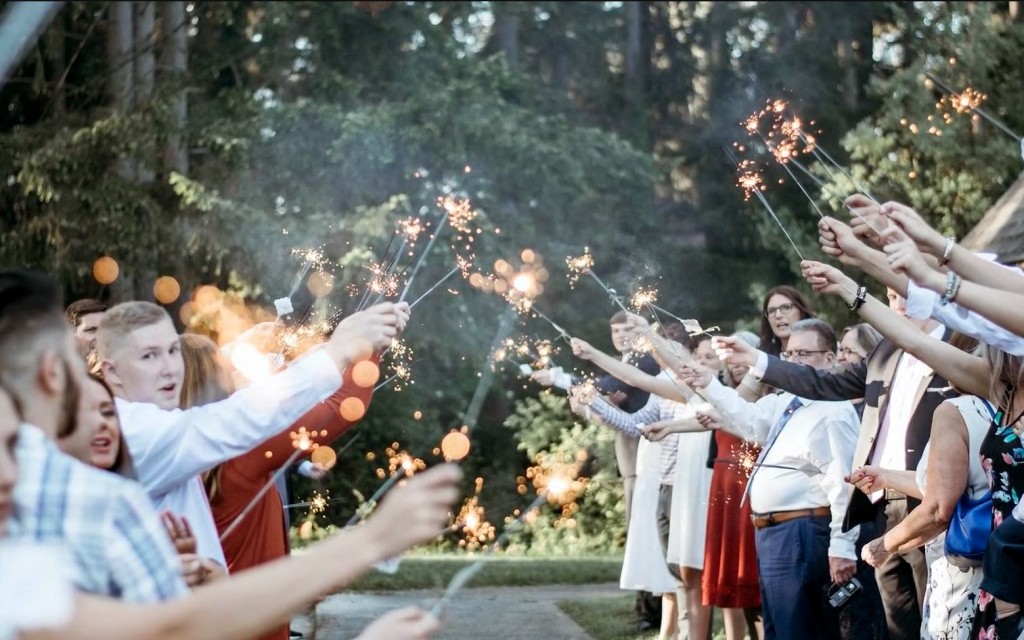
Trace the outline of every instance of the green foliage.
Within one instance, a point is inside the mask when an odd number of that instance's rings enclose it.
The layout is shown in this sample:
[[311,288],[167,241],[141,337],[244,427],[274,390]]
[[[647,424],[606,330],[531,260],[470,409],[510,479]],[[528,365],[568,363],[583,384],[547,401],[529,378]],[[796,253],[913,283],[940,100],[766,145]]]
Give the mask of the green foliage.
[[581,451],[588,457],[580,476],[587,478],[585,491],[575,502],[560,510],[549,506],[541,509],[537,518],[512,537],[511,551],[528,548],[531,552],[573,554],[613,550],[621,545],[625,534],[622,482],[617,476],[614,452],[614,432],[607,428],[592,424],[583,425],[570,421],[567,398],[545,391],[535,397],[525,398],[516,403],[514,412],[506,419],[505,425],[515,431],[519,449],[523,451],[544,470],[578,461]]

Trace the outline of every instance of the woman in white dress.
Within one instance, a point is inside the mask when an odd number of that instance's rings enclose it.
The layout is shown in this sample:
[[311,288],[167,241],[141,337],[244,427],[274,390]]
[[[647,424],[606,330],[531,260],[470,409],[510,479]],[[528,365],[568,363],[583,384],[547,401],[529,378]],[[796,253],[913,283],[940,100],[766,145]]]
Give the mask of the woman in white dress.
[[896,527],[864,547],[863,558],[877,568],[894,553],[924,545],[929,573],[921,637],[928,640],[965,640],[969,638],[982,576],[981,562],[946,555],[944,547],[947,526],[942,514],[951,514],[962,495],[976,500],[990,490],[981,462],[979,451],[992,420],[993,409],[987,401],[974,396],[963,396],[944,401],[934,414],[930,441],[925,450],[917,472],[884,470],[867,466],[851,475],[851,481],[867,492],[889,487],[923,499],[922,504]]

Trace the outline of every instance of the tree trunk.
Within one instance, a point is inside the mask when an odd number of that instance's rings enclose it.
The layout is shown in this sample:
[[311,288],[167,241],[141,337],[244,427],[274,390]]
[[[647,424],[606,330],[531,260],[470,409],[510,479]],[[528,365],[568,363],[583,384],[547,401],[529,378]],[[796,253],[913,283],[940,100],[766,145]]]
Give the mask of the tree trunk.
[[[133,48],[133,33],[134,17],[132,4],[128,2],[113,2],[108,5],[108,14],[110,22],[107,38],[108,63],[110,67],[108,91],[111,110],[116,115],[126,114],[132,109],[133,81],[133,65],[131,59]],[[117,163],[117,173],[126,179],[131,180],[135,177],[135,170],[132,162],[126,158],[120,158]]]
[[495,15],[494,30],[497,46],[504,55],[509,69],[515,71],[519,69],[520,61],[519,36],[520,20],[519,16],[513,13],[503,4],[497,4],[495,8]]
[[642,12],[645,7],[645,3],[639,2],[626,2],[623,7],[625,12],[626,32],[625,63],[624,67],[625,81],[626,102],[634,107],[642,103],[643,84],[642,71],[643,67],[641,58],[645,53],[642,46]]
[[183,134],[187,120],[187,96],[185,84],[185,75],[187,71],[187,19],[184,0],[174,0],[160,3],[161,30],[164,36],[164,41],[160,58],[160,69],[165,78],[178,85],[178,89],[171,106],[172,131],[168,135],[163,157],[163,171],[166,178],[173,171],[186,176],[189,168],[187,148],[184,142]]
[[1009,21],[1016,21],[1020,19],[1019,0],[1012,0],[1008,2],[1008,17]]
[[57,15],[50,28],[46,33],[46,49],[51,65],[51,75],[53,82],[51,101],[53,114],[60,117],[66,113],[66,92],[62,81],[66,69],[65,50],[66,26],[69,19],[66,11]]
[[[134,82],[135,88],[134,97],[135,109],[140,108],[147,103],[153,94],[155,71],[155,6],[152,1],[134,2]],[[151,145],[143,145],[142,152],[144,159],[137,168],[137,177],[140,182],[146,183],[154,181],[154,174],[152,168],[155,164],[154,151]]]

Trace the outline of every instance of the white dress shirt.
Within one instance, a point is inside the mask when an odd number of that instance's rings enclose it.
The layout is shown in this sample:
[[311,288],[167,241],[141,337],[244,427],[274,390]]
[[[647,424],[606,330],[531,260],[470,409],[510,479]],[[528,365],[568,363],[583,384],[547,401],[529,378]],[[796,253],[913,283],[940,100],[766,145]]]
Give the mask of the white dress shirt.
[[141,481],[159,512],[167,510],[188,517],[197,542],[197,553],[227,566],[203,485],[199,474],[248,451],[290,426],[316,404],[329,396],[341,386],[342,379],[335,364],[325,352],[317,351],[300,358],[284,371],[238,391],[226,400],[186,410],[164,410],[153,404],[129,402],[119,398],[116,402],[123,432]]
[[0,582],[0,640],[12,640],[18,637],[20,632],[59,627],[70,621],[74,610],[73,559],[66,547],[60,544],[8,539],[0,539],[0,574],[3,578]]
[[[869,464],[895,470],[906,470],[906,433],[915,408],[914,402],[917,390],[923,379],[931,376],[934,372],[930,367],[909,353],[903,351],[897,364],[889,392],[886,413],[881,418],[881,422]],[[940,325],[928,334],[935,339],[941,339],[945,329]],[[880,490],[869,495],[874,503],[885,494]]]
[[[859,429],[859,417],[850,401],[829,402],[800,399],[801,405],[794,413],[763,458],[761,466],[755,469],[750,478],[750,499],[752,512],[759,514],[828,507],[831,512],[829,556],[856,560],[855,547],[859,526],[843,534],[842,528],[848,504],[848,497],[844,477],[849,474]],[[769,434],[795,396],[790,393],[770,394],[753,403],[746,402],[732,389],[714,379],[702,394],[723,416],[726,430],[748,441],[765,446]]]
[[920,319],[933,318],[949,328],[977,339],[983,343],[996,347],[1012,355],[1024,356],[1024,339],[990,321],[986,318],[955,303],[944,305],[940,304],[940,296],[935,292],[921,287],[910,281],[908,287],[908,293],[906,301],[906,310],[909,317]]

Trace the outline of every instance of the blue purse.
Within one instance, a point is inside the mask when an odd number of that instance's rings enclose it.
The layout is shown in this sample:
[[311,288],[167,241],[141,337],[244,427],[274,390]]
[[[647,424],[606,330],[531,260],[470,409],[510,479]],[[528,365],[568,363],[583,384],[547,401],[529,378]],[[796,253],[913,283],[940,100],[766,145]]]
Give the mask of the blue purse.
[[[944,544],[945,556],[958,556],[972,566],[980,566],[992,529],[992,495],[990,490],[978,498],[971,498],[966,491],[958,501],[951,517]],[[983,401],[993,419],[996,420],[996,413],[987,401]]]

